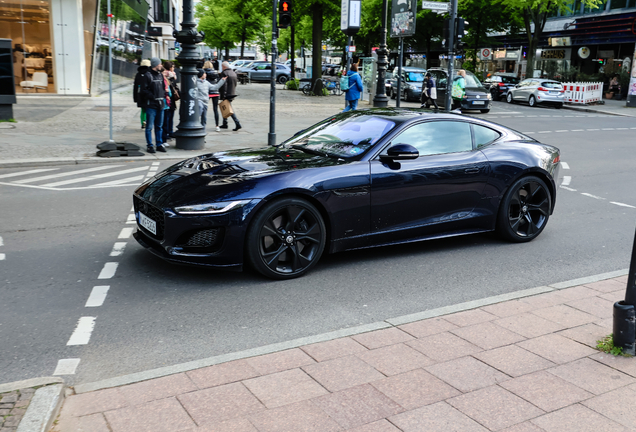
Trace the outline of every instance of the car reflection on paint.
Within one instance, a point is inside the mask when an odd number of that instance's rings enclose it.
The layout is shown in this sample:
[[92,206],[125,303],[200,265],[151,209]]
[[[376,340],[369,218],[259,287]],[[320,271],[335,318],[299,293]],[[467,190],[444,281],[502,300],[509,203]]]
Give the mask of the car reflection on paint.
[[497,230],[508,241],[525,242],[534,239],[543,231],[554,208],[559,167],[559,150],[513,130],[485,121],[459,115],[428,111],[384,108],[354,111],[333,116],[297,134],[277,147],[220,152],[196,157],[177,163],[141,185],[135,192],[133,198],[138,227],[135,237],[139,243],[158,256],[172,262],[238,270],[247,264],[266,277],[288,279],[303,275],[316,265],[323,254],[362,248]]

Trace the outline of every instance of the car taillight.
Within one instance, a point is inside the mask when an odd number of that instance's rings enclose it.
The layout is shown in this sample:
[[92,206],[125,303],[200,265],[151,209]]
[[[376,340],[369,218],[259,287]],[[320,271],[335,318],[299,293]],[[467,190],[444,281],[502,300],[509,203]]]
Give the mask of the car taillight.
[[538,87],[539,92],[540,91],[544,91],[545,92],[549,91],[549,89],[544,87]]
[[504,87],[506,84],[502,82],[501,82],[497,84],[501,87]]
[[555,164],[560,162],[560,155],[556,156],[553,160],[552,163]]

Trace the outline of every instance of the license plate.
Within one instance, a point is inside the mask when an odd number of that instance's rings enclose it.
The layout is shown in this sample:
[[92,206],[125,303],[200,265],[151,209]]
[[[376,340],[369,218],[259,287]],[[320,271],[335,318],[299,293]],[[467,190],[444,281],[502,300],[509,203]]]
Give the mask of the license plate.
[[154,235],[156,235],[156,222],[145,215],[141,212],[139,212],[139,225],[141,226],[150,232]]
[[486,103],[486,101],[473,101],[472,104],[475,105],[482,105]]

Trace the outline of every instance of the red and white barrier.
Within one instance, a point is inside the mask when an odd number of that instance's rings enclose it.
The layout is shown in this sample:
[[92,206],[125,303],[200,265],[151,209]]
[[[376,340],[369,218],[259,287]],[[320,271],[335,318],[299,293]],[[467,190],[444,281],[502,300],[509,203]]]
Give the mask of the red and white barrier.
[[602,101],[603,82],[597,82],[592,83],[588,82],[582,82],[580,83],[563,83],[565,92],[564,97],[564,102],[586,104]]

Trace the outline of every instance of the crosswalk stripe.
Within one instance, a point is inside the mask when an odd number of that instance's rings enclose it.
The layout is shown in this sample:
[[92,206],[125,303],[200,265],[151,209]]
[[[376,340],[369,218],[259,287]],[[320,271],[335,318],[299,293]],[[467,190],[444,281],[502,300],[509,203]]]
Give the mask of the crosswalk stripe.
[[15,173],[7,174],[0,175],[0,178],[7,178],[20,176],[45,172],[51,171],[59,169],[60,168],[50,168],[48,169],[38,169],[19,172]]
[[24,184],[25,183],[30,183],[40,181],[47,180],[55,178],[65,177],[97,171],[105,170],[107,169],[120,167],[123,165],[118,165],[112,166],[103,166],[63,173],[44,176],[26,179],[20,180],[15,181],[14,183]]
[[120,175],[132,173],[132,172],[145,171],[149,167],[145,166],[143,167],[133,168],[125,170],[95,175],[62,181],[58,182],[50,183],[42,185],[42,186],[47,187],[53,187],[82,182]]
[[124,184],[130,182],[135,182],[143,180],[144,176],[145,175],[141,175],[141,176],[128,177],[128,178],[111,181],[110,182],[100,183],[93,186],[108,186],[113,185]]

